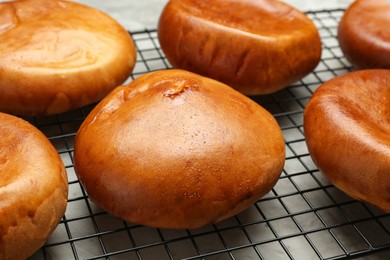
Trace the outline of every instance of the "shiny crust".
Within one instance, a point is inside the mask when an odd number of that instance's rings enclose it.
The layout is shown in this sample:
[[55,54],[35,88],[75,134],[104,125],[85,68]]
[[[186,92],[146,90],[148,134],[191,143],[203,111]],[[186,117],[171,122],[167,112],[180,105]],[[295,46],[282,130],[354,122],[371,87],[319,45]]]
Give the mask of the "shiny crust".
[[362,71],[354,72],[335,78],[324,84],[317,89],[306,107],[304,114],[304,128],[307,144],[312,158],[323,174],[327,176],[331,183],[352,197],[372,204],[386,212],[390,212],[390,121],[390,70],[364,70]]
[[254,102],[231,88],[221,83],[192,73],[178,70],[152,72],[138,78],[125,87],[116,88],[90,113],[77,134],[75,144],[75,170],[91,199],[112,214],[129,221],[155,227],[170,228],[195,228],[227,218],[247,208],[270,190],[274,186],[282,171],[285,158],[285,147],[281,131],[273,116]]
[[0,111],[17,114],[53,114],[63,112],[95,102],[101,99],[115,87],[123,83],[130,75],[134,66],[136,54],[133,42],[127,31],[109,16],[93,8],[71,2],[55,0],[23,0],[12,2],[0,2]]
[[68,186],[66,173],[63,163],[56,150],[45,136],[34,127],[22,119],[6,114],[0,113],[0,221],[0,259],[5,260],[25,259],[41,247],[60,221],[66,209]]
[[385,68],[390,69],[390,33],[389,29],[390,19],[390,3],[385,0],[357,0],[346,10],[340,22],[338,30],[338,38],[341,49],[348,60],[354,65],[359,68]]
[[227,1],[217,0],[204,1],[184,0],[170,0],[163,11],[159,21],[158,30],[158,35],[161,46],[168,60],[174,67],[195,72],[221,81],[245,94],[263,94],[277,91],[298,80],[313,70],[319,62],[321,54],[321,44],[319,35],[316,28],[310,19],[303,13],[282,2],[273,0],[231,0]]

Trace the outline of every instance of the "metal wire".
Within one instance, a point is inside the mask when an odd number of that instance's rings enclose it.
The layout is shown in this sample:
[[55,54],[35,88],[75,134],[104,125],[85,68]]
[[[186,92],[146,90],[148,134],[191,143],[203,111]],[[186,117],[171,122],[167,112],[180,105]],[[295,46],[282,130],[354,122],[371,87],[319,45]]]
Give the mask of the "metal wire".
[[[371,207],[350,198],[331,185],[319,171],[311,160],[305,144],[303,129],[303,110],[311,95],[319,85],[333,77],[351,71],[352,67],[344,57],[337,43],[337,26],[344,10],[331,10],[307,13],[317,26],[322,39],[323,51],[321,62],[312,73],[285,89],[271,95],[250,97],[274,115],[282,129],[285,138],[287,155],[285,167],[279,181],[271,192],[247,210],[223,222],[194,230],[173,230],[155,229],[129,223],[116,218],[103,211],[90,200],[77,179],[73,167],[73,145],[76,132],[93,105],[74,111],[54,116],[25,118],[46,134],[56,148],[65,163],[69,178],[69,197],[67,210],[60,224],[44,246],[30,259],[345,259],[358,258],[373,259],[390,257],[390,216]],[[155,29],[131,33],[138,51],[138,57],[135,69],[129,81],[147,72],[172,68],[161,51]]]

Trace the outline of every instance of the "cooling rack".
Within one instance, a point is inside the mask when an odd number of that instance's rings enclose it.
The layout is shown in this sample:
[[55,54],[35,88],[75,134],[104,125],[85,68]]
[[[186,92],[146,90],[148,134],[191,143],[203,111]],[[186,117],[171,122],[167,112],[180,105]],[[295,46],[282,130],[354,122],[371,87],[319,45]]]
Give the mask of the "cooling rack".
[[[321,36],[323,45],[322,60],[311,74],[285,89],[271,95],[251,97],[274,115],[283,131],[286,144],[286,164],[280,179],[271,192],[245,211],[220,223],[193,230],[177,230],[155,229],[123,221],[110,215],[91,202],[76,177],[73,166],[73,147],[75,135],[80,125],[94,105],[59,115],[44,117],[26,117],[25,119],[37,126],[53,143],[65,163],[69,179],[69,196],[67,210],[62,220],[47,242],[31,259],[282,259],[340,259],[349,258],[372,259],[388,259],[390,255],[390,216],[381,212],[370,206],[353,200],[331,185],[322,175],[311,160],[305,143],[303,131],[303,110],[314,90],[322,83],[338,75],[346,73],[352,69],[340,50],[336,37],[338,23],[344,10],[314,11],[307,13],[317,26]],[[160,48],[155,30],[131,32],[138,51],[138,58],[134,72],[129,81],[147,72],[170,68]]]

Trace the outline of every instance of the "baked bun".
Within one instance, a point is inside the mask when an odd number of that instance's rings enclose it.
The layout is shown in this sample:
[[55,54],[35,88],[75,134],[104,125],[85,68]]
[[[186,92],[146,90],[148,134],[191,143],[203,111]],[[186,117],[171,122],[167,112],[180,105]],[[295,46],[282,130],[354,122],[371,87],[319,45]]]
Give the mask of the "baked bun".
[[298,80],[313,70],[320,60],[321,52],[321,44],[318,32],[314,24],[305,14],[282,2],[273,0],[215,0],[205,1],[183,0],[170,0],[163,11],[158,24],[158,35],[161,47],[170,63],[176,68],[185,69],[221,81],[245,94],[264,94],[274,92]]
[[147,74],[136,79],[127,86],[118,87],[103,100],[88,116],[78,132],[75,141],[75,171],[91,199],[108,212],[125,220],[154,227],[182,229],[199,227],[225,219],[245,209],[271,190],[279,178],[283,168],[285,157],[285,146],[281,131],[274,117],[253,101],[231,88],[221,83],[189,72],[178,70],[166,70]]
[[389,29],[390,23],[390,3],[385,0],[357,0],[346,10],[340,22],[338,30],[338,38],[341,49],[347,59],[358,68],[386,68],[390,69],[390,33]]
[[63,112],[95,102],[101,99],[115,87],[123,83],[130,75],[134,66],[136,53],[132,40],[127,31],[111,18],[98,10],[76,3],[58,0],[18,0],[20,1],[4,2],[0,3],[0,111],[16,114],[53,114]]
[[25,259],[40,248],[58,224],[66,209],[68,188],[67,175],[62,161],[56,150],[45,136],[37,129],[27,122],[14,116],[0,113],[0,221],[0,259],[7,260]]
[[390,70],[362,70],[337,77],[323,84],[316,90],[304,111],[304,128],[306,140],[311,157],[322,173],[337,187],[353,198],[370,203],[385,211],[390,213],[390,181],[389,177],[390,169]]

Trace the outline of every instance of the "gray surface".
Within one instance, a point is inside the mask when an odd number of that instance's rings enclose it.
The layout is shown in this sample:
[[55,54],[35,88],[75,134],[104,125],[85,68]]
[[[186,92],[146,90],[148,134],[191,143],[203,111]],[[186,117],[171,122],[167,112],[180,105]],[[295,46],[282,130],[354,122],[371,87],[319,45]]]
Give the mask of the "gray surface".
[[[165,0],[118,0],[113,1],[91,0],[80,0],[77,1],[97,8],[109,14],[123,25],[127,29],[131,31],[136,31],[146,29],[155,28],[157,25],[159,16],[164,6],[169,1]],[[329,9],[340,8],[344,8],[352,2],[352,0],[328,0],[324,1],[314,0],[286,0],[286,2],[303,11]]]
[[[168,1],[169,0],[115,0],[111,1],[105,0],[75,0],[75,2],[79,2],[96,8],[110,15],[120,23],[128,30],[133,31],[156,28],[160,14],[163,8]],[[284,2],[288,3],[297,8],[303,11],[311,11],[329,9],[346,8],[353,0],[328,0],[324,1],[314,0],[285,0]],[[0,0],[0,2],[5,2],[4,0]]]
[[142,30],[146,28],[151,29],[157,26],[158,19],[161,12],[164,6],[167,2],[167,0],[116,0],[112,1],[98,0],[79,0],[78,2],[97,8],[105,12],[111,16],[123,25],[127,30],[134,31]]

